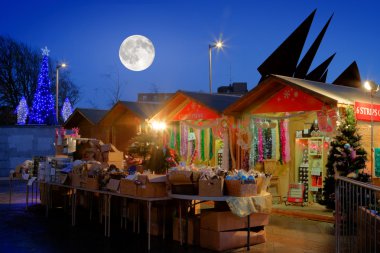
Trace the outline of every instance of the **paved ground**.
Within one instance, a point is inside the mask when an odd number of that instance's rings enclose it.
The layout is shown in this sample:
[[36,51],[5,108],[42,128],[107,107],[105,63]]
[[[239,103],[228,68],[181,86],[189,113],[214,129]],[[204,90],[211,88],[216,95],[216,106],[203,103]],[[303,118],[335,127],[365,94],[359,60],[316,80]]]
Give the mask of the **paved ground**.
[[[35,205],[25,211],[25,184],[16,183],[11,206],[9,202],[8,181],[0,181],[0,252],[66,252],[147,252],[147,243],[146,234],[138,235],[119,229],[119,225],[112,226],[111,238],[105,238],[103,227],[97,222],[88,220],[88,214],[85,210],[79,209],[76,227],[71,227],[71,217],[61,209],[55,209],[50,212],[49,218],[45,217],[44,208],[40,205]],[[334,243],[333,224],[274,214],[270,218],[270,223],[266,228],[267,242],[251,247],[251,252],[271,253],[276,252],[290,252],[294,253],[309,252],[334,252]],[[152,252],[212,252],[198,247],[183,247],[170,239],[162,240],[162,237],[152,237]]]

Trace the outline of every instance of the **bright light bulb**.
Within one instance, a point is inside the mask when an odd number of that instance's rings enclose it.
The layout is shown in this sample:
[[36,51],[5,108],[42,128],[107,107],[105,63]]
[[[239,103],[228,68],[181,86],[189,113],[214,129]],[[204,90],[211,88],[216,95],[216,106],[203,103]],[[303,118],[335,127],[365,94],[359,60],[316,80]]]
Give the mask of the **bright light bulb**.
[[66,63],[62,63],[61,66],[61,67],[65,68],[67,66]]
[[369,91],[373,90],[372,89],[371,83],[369,81],[365,81],[364,84],[364,88],[368,90]]
[[215,46],[220,49],[221,48],[223,47],[223,42],[221,41],[217,41],[217,44],[216,42]]

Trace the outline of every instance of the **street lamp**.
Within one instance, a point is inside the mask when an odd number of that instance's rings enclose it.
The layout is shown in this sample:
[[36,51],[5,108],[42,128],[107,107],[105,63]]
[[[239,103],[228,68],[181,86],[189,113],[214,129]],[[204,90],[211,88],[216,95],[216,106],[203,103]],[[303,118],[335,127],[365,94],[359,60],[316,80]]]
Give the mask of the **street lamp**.
[[218,50],[222,48],[223,46],[223,42],[219,40],[215,43],[211,45],[209,43],[209,84],[210,94],[212,94],[212,50],[213,48],[217,48]]
[[364,84],[364,88],[370,92],[371,100],[370,123],[371,121],[371,143],[370,141],[371,149],[370,147],[371,153],[371,178],[373,175],[373,166],[374,168],[373,159],[373,151],[374,153],[373,146],[373,124],[373,98],[375,94],[379,91],[379,85],[378,85],[373,81],[365,81]]
[[56,120],[58,125],[59,120],[58,122],[59,117],[58,110],[58,97],[59,81],[59,69],[61,68],[65,68],[67,65],[65,63],[61,63],[56,66]]

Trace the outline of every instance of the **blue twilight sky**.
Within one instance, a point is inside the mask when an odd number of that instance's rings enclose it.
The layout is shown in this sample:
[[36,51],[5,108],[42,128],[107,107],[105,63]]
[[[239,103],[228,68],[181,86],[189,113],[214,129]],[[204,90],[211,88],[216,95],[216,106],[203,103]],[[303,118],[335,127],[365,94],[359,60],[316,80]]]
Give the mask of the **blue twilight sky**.
[[[231,82],[247,82],[250,90],[256,85],[260,77],[257,68],[313,10],[318,9],[302,54],[304,54],[333,12],[334,16],[311,68],[316,66],[332,54],[337,53],[329,69],[327,82],[332,82],[353,60],[357,61],[363,79],[370,78],[380,83],[380,25],[379,4],[377,0],[286,0],[195,0],[191,1],[157,0],[146,1],[138,0],[97,0],[93,1],[75,0],[58,1],[0,0],[0,35],[7,35],[36,49],[46,46],[50,49],[50,57],[68,63],[72,79],[80,87],[81,98],[76,106],[89,108],[94,107],[108,109],[111,96],[118,76],[123,89],[121,96],[122,100],[137,101],[137,93],[150,92],[157,88],[159,92],[175,92],[177,89],[208,92],[208,45],[221,36],[227,45],[222,53],[213,49],[213,92],[218,86],[227,85]],[[128,70],[121,64],[118,54],[120,45],[125,38],[135,34],[145,35],[153,42],[156,54],[153,64],[146,71],[136,72]]]

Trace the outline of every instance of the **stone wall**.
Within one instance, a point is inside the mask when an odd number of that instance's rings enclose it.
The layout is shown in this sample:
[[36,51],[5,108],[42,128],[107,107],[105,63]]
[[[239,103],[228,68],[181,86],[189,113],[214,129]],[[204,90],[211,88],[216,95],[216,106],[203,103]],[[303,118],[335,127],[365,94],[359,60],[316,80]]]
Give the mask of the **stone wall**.
[[19,164],[27,160],[32,160],[33,156],[51,156],[55,154],[54,142],[56,126],[0,126],[0,177],[8,177],[9,171],[15,168]]

